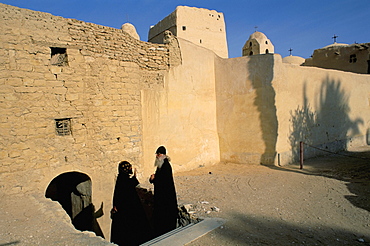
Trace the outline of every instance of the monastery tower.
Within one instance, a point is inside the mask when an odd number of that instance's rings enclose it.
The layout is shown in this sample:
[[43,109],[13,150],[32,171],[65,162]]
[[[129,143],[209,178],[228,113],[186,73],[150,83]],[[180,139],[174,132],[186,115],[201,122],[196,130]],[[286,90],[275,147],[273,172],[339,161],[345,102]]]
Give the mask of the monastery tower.
[[159,22],[149,30],[148,42],[157,43],[163,43],[163,35],[164,31],[169,30],[177,37],[190,41],[195,44],[202,46],[215,52],[219,56],[223,58],[228,58],[228,51],[224,18],[223,14],[214,10],[183,6],[178,6],[176,10]]

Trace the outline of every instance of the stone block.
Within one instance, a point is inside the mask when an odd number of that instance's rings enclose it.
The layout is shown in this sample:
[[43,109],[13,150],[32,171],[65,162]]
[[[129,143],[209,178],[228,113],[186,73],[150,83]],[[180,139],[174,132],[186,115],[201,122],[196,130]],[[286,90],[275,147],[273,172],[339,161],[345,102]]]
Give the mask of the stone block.
[[60,74],[62,71],[62,67],[60,66],[50,66],[49,69],[52,74]]
[[29,72],[33,71],[33,65],[29,64],[18,64],[17,66],[20,71],[25,71]]
[[21,80],[23,81],[23,85],[28,86],[34,86],[34,79],[24,78]]
[[67,90],[66,88],[62,87],[53,87],[51,91],[52,93],[59,94],[61,95],[66,94]]
[[75,93],[67,93],[66,96],[66,100],[70,101],[74,101],[79,99],[79,94]]
[[21,78],[10,78],[6,79],[6,84],[12,86],[22,86],[23,84],[23,82]]
[[18,93],[34,93],[38,91],[38,88],[36,87],[31,87],[21,86],[23,87],[18,87],[14,88],[14,91]]

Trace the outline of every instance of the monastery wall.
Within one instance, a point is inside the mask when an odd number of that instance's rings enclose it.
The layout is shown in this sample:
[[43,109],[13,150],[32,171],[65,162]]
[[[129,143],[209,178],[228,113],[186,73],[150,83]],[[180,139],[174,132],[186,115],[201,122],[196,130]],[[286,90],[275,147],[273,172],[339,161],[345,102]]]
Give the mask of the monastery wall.
[[215,64],[216,76],[217,112],[217,122],[220,139],[220,145],[221,161],[225,162],[240,163],[259,164],[264,157],[270,164],[273,160],[275,149],[272,145],[276,141],[276,109],[274,103],[275,96],[272,86],[274,60],[272,54],[266,55],[250,56],[228,59],[217,59]]
[[[1,107],[0,122],[0,187],[2,191],[10,193],[36,191],[44,193],[50,182],[59,175],[66,172],[80,172],[86,174],[92,181],[93,203],[97,210],[104,203],[104,216],[98,220],[105,234],[109,238],[110,219],[109,215],[118,163],[123,160],[131,161],[138,170],[139,178],[143,178],[143,151],[141,90],[159,88],[164,86],[164,73],[168,68],[168,50],[165,46],[138,41],[118,29],[93,24],[0,4],[0,33],[1,37],[0,50],[1,59],[0,64],[0,103]],[[63,135],[58,135],[57,130]]]
[[299,160],[299,142],[303,140],[305,144],[305,158],[327,154],[327,153],[313,148],[308,145],[329,151],[334,151],[349,149],[353,146],[367,145],[367,133],[370,128],[370,76],[356,73],[286,64],[281,62],[281,58],[278,54],[275,58],[274,78],[273,85],[276,95],[276,102],[278,125],[278,136],[276,148],[281,160],[276,159],[276,165],[280,161],[281,166]]
[[162,144],[168,147],[168,154],[171,158],[174,172],[188,170],[204,165],[214,164],[219,162],[219,142],[217,129],[216,112],[215,75],[215,69],[214,62],[216,55],[211,51],[202,47],[195,45],[189,41],[178,38],[181,51],[182,61],[181,65],[170,68],[169,72],[165,75],[163,90],[143,90],[143,118],[144,126],[143,130],[144,146],[144,152],[150,153],[145,158],[144,163],[148,162],[153,163],[156,143]]
[[216,60],[217,123],[220,140],[220,160],[223,162],[285,165],[299,160],[299,142],[303,141],[307,144],[305,148],[305,157],[312,157],[326,153],[308,146],[309,145],[329,151],[335,151],[348,149],[352,146],[358,146],[365,145],[370,126],[370,76],[348,72],[300,66],[283,63],[280,55],[265,54],[255,56]]

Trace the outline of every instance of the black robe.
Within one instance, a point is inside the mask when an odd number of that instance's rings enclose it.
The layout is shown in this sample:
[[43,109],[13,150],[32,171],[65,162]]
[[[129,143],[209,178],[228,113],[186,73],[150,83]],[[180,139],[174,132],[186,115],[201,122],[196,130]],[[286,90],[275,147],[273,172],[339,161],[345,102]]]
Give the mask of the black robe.
[[156,237],[176,228],[178,214],[177,199],[176,194],[171,165],[166,157],[162,166],[156,170],[154,180],[150,181],[154,184],[154,209],[152,218],[153,228]]
[[118,175],[115,187],[113,201],[113,206],[117,208],[117,212],[112,214],[111,238],[111,242],[120,245],[139,245],[149,240],[151,236],[150,226],[141,202],[135,188],[139,183],[136,177],[129,178],[129,175],[124,173]]

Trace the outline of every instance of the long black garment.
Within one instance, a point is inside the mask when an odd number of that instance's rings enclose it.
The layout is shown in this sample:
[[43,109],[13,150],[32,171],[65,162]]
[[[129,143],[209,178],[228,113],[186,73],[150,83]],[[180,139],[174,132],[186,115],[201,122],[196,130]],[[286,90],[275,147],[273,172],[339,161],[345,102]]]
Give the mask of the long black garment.
[[154,185],[154,208],[152,220],[155,236],[161,235],[176,228],[177,218],[178,213],[176,192],[173,178],[172,169],[170,164],[167,158],[165,158],[162,167],[157,169],[155,173],[155,177],[152,182]]
[[120,173],[117,178],[114,192],[113,203],[117,210],[117,212],[112,215],[111,242],[115,243],[121,246],[124,245],[139,245],[147,241],[151,238],[150,226],[142,205],[135,188],[139,183],[136,177],[129,178],[129,175],[125,173]]

